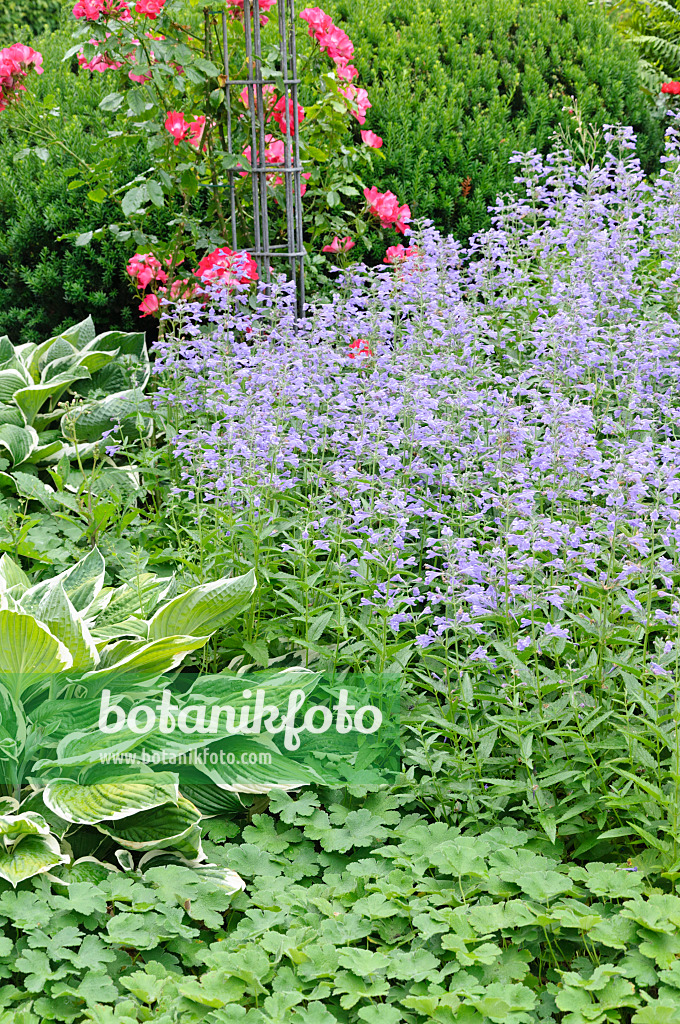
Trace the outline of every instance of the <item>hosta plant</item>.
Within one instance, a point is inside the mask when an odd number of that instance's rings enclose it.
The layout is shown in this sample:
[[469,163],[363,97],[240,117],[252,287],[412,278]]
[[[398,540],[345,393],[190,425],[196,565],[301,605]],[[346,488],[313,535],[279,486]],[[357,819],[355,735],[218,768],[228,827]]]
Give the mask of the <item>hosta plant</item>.
[[138,436],[141,416],[145,408],[143,390],[149,377],[149,361],[143,334],[111,331],[97,336],[92,320],[88,319],[40,345],[29,343],[15,346],[7,336],[0,338],[0,488],[29,498],[43,497],[45,485],[38,475],[49,464],[56,464],[63,455],[77,453],[82,459],[91,456],[94,446],[105,433],[119,425],[123,435]]
[[[313,772],[293,763],[260,742],[229,736],[225,726],[217,733],[165,735],[156,727],[143,733],[127,724],[113,732],[101,728],[102,695],[105,690],[107,707],[123,718],[132,701],[160,711],[164,690],[172,684],[167,675],[177,669],[189,653],[202,649],[212,634],[247,607],[256,585],[254,573],[218,580],[178,594],[175,579],[145,574],[118,588],[104,587],[105,561],[96,547],[73,567],[50,580],[34,584],[6,554],[0,560],[0,782],[6,795],[0,814],[0,875],[12,883],[50,869],[70,857],[115,855],[118,847],[145,856],[163,850],[193,865],[202,862],[199,822],[203,813],[214,814],[239,806],[239,792],[265,792],[272,787],[293,788],[314,777]],[[197,676],[196,681],[171,697],[177,706],[223,703],[234,689],[233,681],[223,676]],[[258,684],[280,705],[294,687],[310,687],[316,680],[314,673],[297,670],[274,673]],[[182,763],[200,747],[231,753],[191,764]],[[243,764],[242,751],[256,751],[255,764]],[[166,770],[163,761],[170,755],[171,767],[179,760],[178,771]],[[265,759],[257,757],[257,749],[268,751]]]

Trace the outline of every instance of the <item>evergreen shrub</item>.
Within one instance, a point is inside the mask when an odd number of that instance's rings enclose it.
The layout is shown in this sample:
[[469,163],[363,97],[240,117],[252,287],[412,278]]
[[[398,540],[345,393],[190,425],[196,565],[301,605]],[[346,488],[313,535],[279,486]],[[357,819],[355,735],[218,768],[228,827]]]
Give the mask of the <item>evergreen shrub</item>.
[[515,170],[507,161],[514,150],[550,150],[556,126],[568,123],[575,99],[584,120],[597,125],[619,123],[634,126],[638,139],[638,153],[647,172],[657,169],[664,130],[642,86],[638,54],[620,37],[603,12],[584,0],[372,0],[330,0],[327,8],[356,44],[354,60],[372,103],[365,126],[383,136],[385,161],[380,163],[372,185],[395,192],[401,202],[408,202],[415,217],[431,217],[440,229],[453,232],[460,240],[488,224],[487,207],[500,192],[512,189]]

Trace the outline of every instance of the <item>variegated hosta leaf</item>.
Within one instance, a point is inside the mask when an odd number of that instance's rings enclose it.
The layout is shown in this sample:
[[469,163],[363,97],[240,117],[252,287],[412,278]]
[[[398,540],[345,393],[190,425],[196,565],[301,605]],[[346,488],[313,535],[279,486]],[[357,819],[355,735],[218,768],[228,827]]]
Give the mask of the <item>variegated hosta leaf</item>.
[[114,428],[119,424],[122,433],[126,436],[139,436],[137,421],[140,416],[148,416],[150,409],[150,402],[142,390],[132,388],[109,395],[102,399],[85,402],[64,413],[61,420],[61,428],[66,438],[70,440],[74,438],[78,441],[93,442],[99,440],[104,432]]
[[[126,693],[132,688],[138,688],[156,680],[182,663],[187,654],[203,647],[208,642],[209,636],[171,636],[157,640],[131,651],[127,648],[128,653],[117,662],[109,662],[106,668],[99,668],[82,675],[78,681],[88,688],[88,696],[95,696],[104,689],[109,689],[114,693]],[[101,652],[102,658],[106,658],[106,648]]]
[[228,894],[245,890],[247,884],[236,872],[224,867],[209,863],[202,863],[196,860],[190,860],[173,850],[155,850],[147,853],[140,859],[138,867],[142,870],[175,865],[188,868],[197,876],[213,883],[216,888],[220,888]]
[[[127,818],[124,822],[112,821],[98,821],[97,826],[98,830],[110,836],[130,850],[143,851],[170,847],[181,849],[185,856],[198,856],[200,849],[200,830],[196,830],[201,818],[200,812],[191,802],[180,796],[177,804],[168,803],[149,811],[144,811]],[[188,848],[182,850],[182,840],[188,840]]]
[[30,384],[30,378],[28,378],[25,372],[12,368],[0,370],[0,403],[8,405],[12,404],[15,393]]
[[49,871],[59,865],[68,863],[70,858],[61,852],[58,840],[52,835],[43,835],[27,834],[8,848],[0,848],[0,875],[14,887],[21,881]]
[[18,758],[26,739],[26,719],[22,707],[12,696],[5,686],[0,683],[0,776],[2,772],[2,759],[12,755]]
[[56,884],[57,891],[61,891],[68,895],[68,888],[71,884],[84,882],[96,885],[107,880],[112,873],[120,873],[115,865],[101,861],[94,857],[86,856],[77,859],[69,865],[59,869],[54,876],[50,875],[50,881]]
[[72,671],[86,671],[95,667],[99,662],[99,655],[93,639],[83,620],[76,611],[66,594],[63,583],[60,581],[47,589],[37,609],[37,617],[69,650],[73,658]]
[[[54,780],[49,782],[42,796],[47,807],[64,819],[73,823],[94,824],[104,821],[115,821],[133,816],[139,812],[165,805],[175,805],[178,799],[177,782],[170,782],[168,773],[159,773],[159,781],[155,783],[137,781],[138,777],[120,774],[121,777],[88,785],[69,780]],[[156,811],[149,815],[154,819]]]
[[16,562],[11,559],[9,555],[5,553],[0,559],[0,592],[4,592],[10,590],[15,587],[21,587],[26,590],[30,585],[30,581],[28,577]]
[[[96,615],[96,626],[91,627],[95,636],[108,636],[106,629],[117,623],[122,623],[131,618],[141,621],[149,617],[159,601],[173,597],[176,584],[173,577],[165,578],[149,573],[142,573],[133,581],[117,588],[103,591],[86,613],[88,617]],[[106,593],[106,605],[99,608],[98,603]],[[142,633],[134,632],[130,635],[146,635],[146,622]],[[126,635],[113,632],[111,636]]]
[[27,460],[39,443],[38,433],[30,426],[21,427],[10,424],[0,424],[0,449],[8,454],[13,466],[17,466]]
[[98,727],[101,709],[101,698],[86,700],[82,698],[67,698],[61,697],[54,700],[44,700],[32,711],[30,716],[33,723],[41,728],[51,741],[58,741],[77,733],[88,732]]
[[7,846],[16,841],[23,835],[49,835],[50,831],[49,826],[45,820],[37,813],[27,811],[19,814],[12,814],[0,815],[0,847],[3,845]]
[[21,598],[22,607],[32,614],[37,615],[40,603],[51,589],[62,586],[66,595],[77,612],[83,612],[97,596],[102,588],[105,575],[105,561],[96,546],[83,558],[69,569],[51,579],[37,584],[27,590]]
[[202,703],[223,705],[228,704],[237,709],[246,704],[252,705],[253,698],[243,698],[243,691],[249,689],[253,695],[260,689],[266,693],[266,703],[284,709],[287,705],[289,694],[296,689],[304,690],[307,695],[311,693],[321,677],[321,673],[298,667],[293,667],[275,671],[259,672],[241,676],[227,672],[211,675],[199,676],[184,698],[184,704]]
[[310,767],[299,763],[281,754],[272,747],[239,737],[234,737],[211,745],[200,752],[195,761],[195,767],[209,780],[225,790],[237,793],[266,793],[273,789],[293,790],[305,785],[322,784],[324,780]]
[[149,639],[155,639],[166,636],[183,635],[205,636],[214,632],[246,608],[256,587],[255,571],[251,570],[242,576],[226,578],[198,586],[176,597],[158,610],[149,622]]
[[42,405],[50,398],[59,397],[67,388],[71,384],[79,380],[90,378],[90,372],[84,367],[75,367],[63,373],[58,374],[47,383],[32,384],[31,386],[21,388],[14,393],[13,398],[25,417],[28,424],[32,424]]
[[[127,762],[124,756],[142,743],[146,743],[147,737],[134,732],[122,724],[121,730],[110,734],[96,727],[87,731],[71,733],[58,742],[55,759],[43,759],[35,762],[32,771],[36,776],[43,776],[46,772],[53,774],[53,769],[77,768],[110,763]],[[108,715],[108,724],[112,726],[116,725],[115,715]]]
[[8,610],[0,610],[0,678],[12,695],[17,697],[29,687],[45,680],[51,675],[60,673],[72,667],[73,659],[66,646],[45,627],[36,621],[31,615]]

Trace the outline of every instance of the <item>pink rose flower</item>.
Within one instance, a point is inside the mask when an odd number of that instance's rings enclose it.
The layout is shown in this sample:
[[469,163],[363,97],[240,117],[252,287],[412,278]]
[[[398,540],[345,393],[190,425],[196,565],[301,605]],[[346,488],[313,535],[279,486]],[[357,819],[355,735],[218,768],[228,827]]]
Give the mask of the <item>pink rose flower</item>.
[[235,283],[244,284],[258,280],[257,265],[247,252],[235,252],[226,246],[215,250],[204,257],[200,262],[195,272],[196,276],[204,283],[210,283],[218,281],[229,286]]
[[340,94],[344,96],[348,102],[350,107],[350,111],[359,123],[363,125],[366,119],[365,115],[367,110],[372,106],[368,99],[368,95],[365,89],[350,84],[343,88],[339,89]]
[[342,252],[346,252],[356,245],[348,235],[342,239],[340,239],[336,236],[334,236],[333,241],[322,248],[322,252],[327,252],[336,254]]
[[391,192],[379,193],[376,188],[372,186],[371,190],[364,188],[364,195],[369,205],[369,211],[380,219],[381,227],[385,228],[394,225],[397,231],[403,234],[407,223],[411,217],[410,209],[407,205],[399,206],[397,197]]
[[160,307],[159,299],[157,295],[153,293],[149,293],[144,298],[139,307],[139,310],[143,316],[150,315],[157,313]]
[[410,246],[406,248],[401,244],[388,247],[386,251],[386,258],[382,261],[386,264],[394,264],[412,257],[420,256],[420,251],[417,246]]
[[186,122],[184,116],[181,112],[169,111],[167,115],[164,126],[169,133],[173,136],[175,146],[179,145],[182,140],[185,139],[189,131],[189,123]]
[[317,7],[315,8],[305,8],[298,16],[309,24],[309,35],[319,41],[333,26],[332,18],[321,9]]
[[[188,128],[188,136],[187,140],[194,149],[198,150],[204,135],[206,120],[205,116],[202,115],[189,123]],[[205,150],[207,144],[202,147]]]
[[360,357],[372,358],[374,354],[367,340],[361,338],[357,338],[350,343],[348,356],[351,360]]
[[381,148],[383,144],[383,139],[379,136],[370,130],[361,130],[360,134],[362,139],[363,143],[372,148]]
[[150,283],[155,282],[163,284],[167,281],[167,274],[163,270],[159,261],[153,254],[134,254],[127,263],[127,272],[135,281],[138,288],[146,288]]
[[[293,100],[289,97],[286,110],[286,101],[282,95],[273,107],[271,117],[277,124],[281,132],[287,134],[290,130],[289,121],[291,128],[294,122],[294,111]],[[298,124],[302,124],[305,118],[305,110],[299,103],[297,109]]]
[[336,72],[339,79],[345,81],[351,82],[359,73],[357,68],[350,64],[346,64],[338,63],[336,66]]
[[7,48],[0,50],[0,111],[5,110],[11,101],[17,99],[16,93],[27,90],[21,82],[33,68],[39,74],[43,73],[42,62],[42,55],[28,46],[21,44],[15,44]]
[[135,11],[139,14],[143,14],[152,20],[156,19],[164,6],[165,0],[137,0],[135,7]]

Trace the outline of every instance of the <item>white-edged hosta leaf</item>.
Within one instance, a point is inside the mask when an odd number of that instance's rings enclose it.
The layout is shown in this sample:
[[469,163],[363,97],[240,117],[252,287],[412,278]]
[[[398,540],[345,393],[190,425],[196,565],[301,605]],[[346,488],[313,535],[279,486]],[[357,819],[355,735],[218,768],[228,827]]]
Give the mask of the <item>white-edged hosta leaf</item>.
[[93,639],[83,620],[78,614],[65,592],[63,582],[59,581],[56,585],[48,588],[37,609],[37,617],[69,650],[73,658],[72,671],[86,671],[95,667],[99,662],[99,655]]
[[73,659],[65,645],[31,615],[9,610],[0,610],[0,679],[14,697],[18,697],[28,686],[71,668]]
[[61,585],[76,611],[83,612],[92,602],[102,588],[105,574],[105,561],[96,546],[83,558],[72,567],[47,581],[41,582],[28,589],[21,598],[22,607],[33,614],[37,614],[37,610],[41,602],[50,589]]
[[0,369],[4,369],[8,364],[13,362],[16,359],[14,346],[7,335],[0,336]]
[[24,388],[31,382],[25,373],[17,369],[11,368],[0,370],[0,403],[8,405],[12,404],[15,393]]
[[[237,793],[266,793],[273,789],[293,790],[302,786],[323,783],[323,779],[310,767],[299,763],[280,753],[273,747],[240,737],[232,737],[209,746],[196,760],[195,767],[212,782],[225,790]],[[228,763],[232,756],[234,763]],[[250,763],[252,758],[258,763]],[[214,764],[212,754],[216,755]]]
[[53,700],[43,700],[31,713],[30,718],[35,725],[40,726],[43,731],[53,742],[57,742],[73,733],[90,731],[98,726],[101,707],[101,699],[86,700],[81,697],[75,698],[68,698],[60,697]]
[[87,351],[90,347],[94,349],[109,352],[116,351],[128,356],[136,357],[144,362],[148,360],[145,340],[146,336],[143,332],[122,332],[113,330],[97,335],[82,351]]
[[[20,753],[26,739],[27,729],[26,720],[22,706],[14,699],[8,689],[0,682],[0,752],[4,746],[5,756],[13,749]],[[0,753],[0,764],[2,760],[2,753]]]
[[181,634],[186,635],[204,636],[214,632],[247,607],[257,585],[254,570],[240,576],[220,579],[210,583],[200,585],[176,597],[157,610],[149,622],[149,639]]
[[188,868],[198,877],[210,882],[229,895],[246,889],[246,882],[236,872],[224,867],[209,863],[202,863],[185,857],[173,850],[154,850],[143,855],[139,862],[139,869],[144,870],[175,865]]
[[147,622],[134,616],[130,617],[120,622],[113,623],[108,626],[97,627],[93,630],[93,634],[97,639],[98,645],[100,640],[104,642],[126,638],[135,637],[147,642]]
[[177,803],[167,803],[162,806],[127,817],[123,822],[101,821],[97,823],[98,830],[110,836],[129,850],[144,851],[169,847],[181,848],[185,845],[180,841],[189,838],[190,846],[185,855],[195,855],[200,847],[200,830],[196,828],[201,818],[200,812],[191,802],[180,796]]
[[122,433],[126,436],[138,437],[137,420],[139,416],[148,416],[151,410],[150,401],[141,389],[129,389],[109,395],[102,399],[87,401],[65,412],[61,420],[61,429],[67,439],[71,440],[75,437],[76,441],[97,442],[106,430],[110,430],[120,424]]
[[[96,632],[105,627],[122,622],[132,616],[147,619],[160,601],[174,596],[175,577],[161,577],[151,573],[142,573],[132,581],[108,592],[110,596],[106,608],[101,610],[97,617]],[[87,615],[92,614],[92,609],[87,609]]]
[[68,855],[62,853],[57,839],[50,835],[27,835],[18,842],[5,849],[0,848],[0,875],[14,887],[24,880],[49,871],[59,865],[68,863],[70,859]]
[[197,678],[184,698],[184,703],[229,704],[236,708],[252,703],[252,698],[243,698],[243,690],[248,689],[253,695],[260,689],[265,691],[267,704],[272,704],[283,709],[287,704],[289,694],[296,689],[304,690],[307,696],[312,692],[321,677],[321,673],[301,667],[291,667],[275,671],[259,672],[241,676],[227,672],[202,676]]
[[[126,755],[145,740],[145,734],[135,733],[121,722],[121,729],[114,732],[106,732],[98,728],[70,733],[58,742],[55,758],[42,759],[34,763],[32,771],[35,776],[40,776],[46,772],[53,773],[54,769],[79,768],[105,763],[108,759],[119,758],[124,761]],[[109,724],[114,725],[111,717],[107,715]]]
[[47,383],[33,384],[28,387],[24,387],[16,391],[12,397],[26,418],[27,423],[32,424],[36,416],[47,399],[59,396],[73,383],[79,380],[91,378],[89,372],[85,367],[74,367],[67,372],[59,374]]
[[80,355],[78,359],[78,365],[83,366],[89,370],[90,374],[93,374],[109,364],[115,357],[117,351],[108,352],[92,350]]
[[61,454],[64,446],[62,441],[58,439],[44,445],[38,445],[30,454],[27,460],[30,464],[35,464],[45,459]]
[[28,577],[17,563],[13,561],[9,555],[5,552],[0,559],[0,591],[7,591],[14,587],[23,587],[24,590],[30,586],[30,581]]
[[47,835],[51,832],[49,826],[41,815],[28,811],[18,814],[0,815],[0,835],[5,843],[15,841],[22,835],[30,834],[41,835]]
[[[203,647],[210,637],[204,636],[170,636],[147,643],[113,663],[109,662],[106,668],[97,668],[81,676],[78,681],[87,687],[89,697],[94,696],[104,688],[108,688],[115,693],[124,693],[130,689],[144,686],[180,665],[188,654]],[[102,658],[106,658],[106,647],[101,653]]]
[[25,426],[26,422],[22,412],[15,404],[7,404],[0,401],[0,423],[5,424],[10,424],[19,427]]
[[73,823],[96,824],[104,821],[111,822],[127,818],[147,810],[152,821],[160,811],[154,810],[162,806],[174,807],[179,799],[177,783],[168,783],[165,772],[159,783],[139,782],[132,776],[121,774],[120,779],[88,785],[65,779],[49,781],[42,795],[46,806],[62,818]]
[[10,424],[0,424],[0,451],[6,451],[10,457],[12,465],[16,466],[27,460],[31,454],[38,445],[39,441],[37,432],[30,426],[17,426]]

